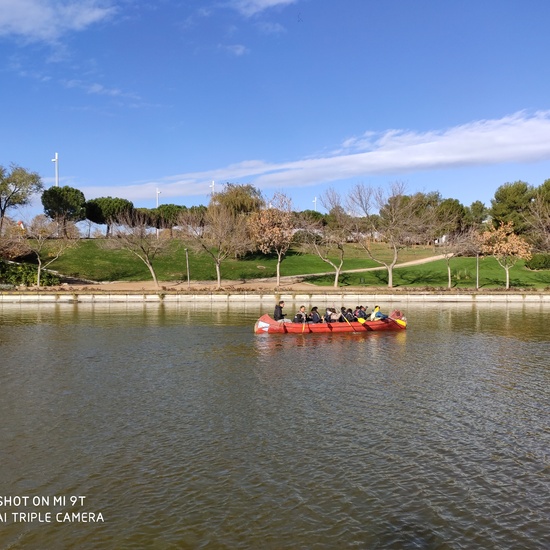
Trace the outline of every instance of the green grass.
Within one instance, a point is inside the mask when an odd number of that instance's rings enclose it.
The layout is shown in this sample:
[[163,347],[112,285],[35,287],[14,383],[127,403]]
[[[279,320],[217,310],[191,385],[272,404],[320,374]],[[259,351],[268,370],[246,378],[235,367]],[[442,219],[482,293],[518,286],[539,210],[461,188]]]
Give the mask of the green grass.
[[[89,239],[81,241],[77,247],[69,250],[50,267],[63,275],[98,281],[137,281],[150,279],[149,271],[143,263],[129,252],[102,249],[99,240]],[[431,288],[447,288],[447,275],[446,262],[441,260],[422,265],[394,270],[394,287]],[[222,278],[232,280],[250,280],[267,277],[276,277],[276,257],[257,254],[242,260],[227,259],[221,266]],[[185,246],[181,241],[174,240],[166,254],[157,257],[153,262],[159,281],[187,281]],[[288,276],[324,273],[333,273],[332,267],[315,255],[304,253],[297,249],[290,249],[281,265],[281,276]],[[511,272],[511,287],[522,289],[539,289],[550,288],[550,271],[528,271],[522,262],[518,262]],[[452,286],[456,289],[475,289],[476,275],[476,258],[451,258]],[[381,270],[358,273],[343,273],[340,278],[340,286],[387,287],[387,271]],[[505,272],[493,258],[480,259],[480,288],[485,289],[503,288],[505,284]],[[198,254],[188,249],[191,280],[216,280],[213,260],[205,254]],[[367,258],[365,253],[350,244],[346,250],[344,270],[372,268],[379,265]],[[433,248],[417,247],[401,251],[398,263],[434,256]],[[317,277],[310,277],[310,281],[321,286],[331,286],[334,279],[333,275]]]
[[[393,288],[404,288],[446,289],[448,285],[447,264],[445,260],[439,260],[425,264],[414,266],[394,269],[393,276]],[[526,269],[523,261],[519,261],[510,271],[510,287],[517,289],[530,290],[550,289],[550,271],[531,271]],[[459,257],[450,260],[452,278],[451,285],[452,289],[474,289],[476,284],[476,259]],[[480,258],[479,269],[479,279],[480,289],[493,289],[505,287],[505,272],[493,257]],[[340,279],[340,286],[385,287],[388,281],[387,270],[383,270],[360,273],[347,273],[342,275]],[[333,285],[333,277],[310,277],[308,281],[321,285]]]

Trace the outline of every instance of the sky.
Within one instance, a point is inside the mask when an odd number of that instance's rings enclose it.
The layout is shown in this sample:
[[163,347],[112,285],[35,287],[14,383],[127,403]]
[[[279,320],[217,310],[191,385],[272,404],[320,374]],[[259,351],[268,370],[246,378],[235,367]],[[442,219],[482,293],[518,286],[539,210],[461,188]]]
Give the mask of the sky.
[[[507,182],[525,181],[536,187],[550,177],[550,32],[550,2],[543,0],[231,0],[0,0],[0,166],[18,165],[39,173],[46,188],[57,183],[79,188],[87,199],[109,196],[130,199],[135,206],[154,207],[157,201],[189,206],[208,203],[211,191],[222,191],[225,183],[252,184],[267,198],[280,191],[291,197],[294,210],[323,209],[321,198],[330,187],[344,194],[358,183],[380,188],[403,182],[407,192],[439,192],[443,198],[455,198],[466,206],[478,200],[489,206],[497,188]],[[39,198],[32,208],[41,209]]]

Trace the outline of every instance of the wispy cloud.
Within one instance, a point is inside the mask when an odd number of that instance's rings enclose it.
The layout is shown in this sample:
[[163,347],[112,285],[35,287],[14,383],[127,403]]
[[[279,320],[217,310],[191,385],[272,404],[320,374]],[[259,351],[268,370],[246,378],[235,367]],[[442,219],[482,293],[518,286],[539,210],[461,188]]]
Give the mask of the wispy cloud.
[[135,94],[125,92],[117,88],[108,88],[101,84],[81,81],[82,80],[67,80],[63,81],[63,85],[67,88],[74,88],[82,90],[89,94],[123,98],[137,100],[141,99]]
[[298,0],[232,0],[231,5],[242,14],[248,17],[255,15],[270,8],[289,5],[294,3]]
[[[290,189],[386,174],[393,177],[416,172],[510,163],[527,163],[550,159],[550,111],[542,111],[531,114],[520,112],[500,119],[476,121],[446,129],[427,132],[416,132],[408,130],[388,130],[382,133],[367,132],[362,136],[346,140],[338,153],[316,158],[311,158],[285,163],[270,163],[259,160],[245,161],[222,168],[161,178],[157,181],[117,189],[121,197],[133,200],[147,199],[153,196],[155,187],[162,186],[163,197],[177,197],[207,195],[212,180],[221,181],[250,182],[259,189]],[[105,193],[112,193],[112,188],[96,188],[87,190],[85,195],[100,196]]]
[[286,32],[286,28],[278,23],[266,22],[267,21],[262,21],[258,23],[257,28],[263,33],[267,35],[276,35],[281,34]]
[[63,2],[56,0],[0,0],[0,36],[16,36],[32,42],[54,42],[67,32],[83,30],[89,26],[109,18],[114,15],[116,9],[110,0],[67,0]]
[[232,45],[221,45],[220,48],[229,53],[236,56],[240,56],[244,55],[249,52],[248,48],[246,46],[239,44],[234,44]]

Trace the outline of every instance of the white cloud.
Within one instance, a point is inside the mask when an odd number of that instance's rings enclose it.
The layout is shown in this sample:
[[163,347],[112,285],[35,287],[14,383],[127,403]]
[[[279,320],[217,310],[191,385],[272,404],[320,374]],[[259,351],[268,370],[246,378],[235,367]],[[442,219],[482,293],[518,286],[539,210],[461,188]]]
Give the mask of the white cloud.
[[262,21],[263,22],[258,23],[258,27],[261,32],[267,35],[272,35],[281,34],[286,32],[286,30],[283,26],[278,23],[274,23]]
[[0,0],[0,36],[18,36],[34,42],[38,41],[55,42],[64,34],[71,31],[80,31],[93,24],[111,17],[116,11],[111,2],[107,0]]
[[297,0],[232,0],[231,5],[242,14],[249,17],[273,7],[290,5]]
[[[163,197],[176,197],[208,195],[211,180],[240,182],[249,181],[259,189],[289,189],[386,174],[393,177],[405,174],[454,168],[512,163],[527,163],[550,159],[550,111],[541,111],[531,115],[521,112],[495,120],[480,120],[447,129],[422,132],[399,130],[388,130],[380,134],[368,131],[360,137],[347,139],[339,153],[317,158],[309,158],[281,164],[264,162],[259,160],[245,161],[222,168],[161,178],[157,181],[117,189],[119,196],[132,200],[154,198],[155,187],[162,187]],[[84,193],[92,198],[113,192],[111,188],[90,188]]]
[[228,52],[233,55],[237,56],[241,56],[249,52],[248,48],[246,48],[246,46],[239,44],[234,44],[232,45],[226,45],[220,46],[222,49]]
[[108,88],[101,84],[84,82],[80,80],[76,80],[71,80],[63,81],[63,85],[67,88],[72,88],[84,90],[87,94],[126,98],[137,100],[141,99],[135,94],[124,92],[117,88]]

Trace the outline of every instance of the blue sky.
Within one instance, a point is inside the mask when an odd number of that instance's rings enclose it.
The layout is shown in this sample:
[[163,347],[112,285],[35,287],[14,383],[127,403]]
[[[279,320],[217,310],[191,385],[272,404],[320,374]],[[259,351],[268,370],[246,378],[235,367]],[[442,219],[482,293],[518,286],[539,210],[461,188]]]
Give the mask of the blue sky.
[[155,207],[158,187],[160,203],[207,204],[213,180],[217,192],[225,182],[254,184],[267,197],[280,190],[290,196],[297,211],[315,207],[312,201],[330,187],[344,192],[358,182],[380,187],[398,181],[406,183],[408,193],[439,191],[444,198],[456,198],[467,206],[477,199],[488,205],[498,186],[521,179],[537,186],[550,177],[550,68],[546,60],[550,47],[550,2],[539,0],[139,0],[0,0],[0,46],[1,102],[0,165],[15,163],[40,174],[47,188],[54,184],[55,164],[51,160],[58,152],[59,183],[82,189],[87,199],[103,196],[124,197],[138,206]]

